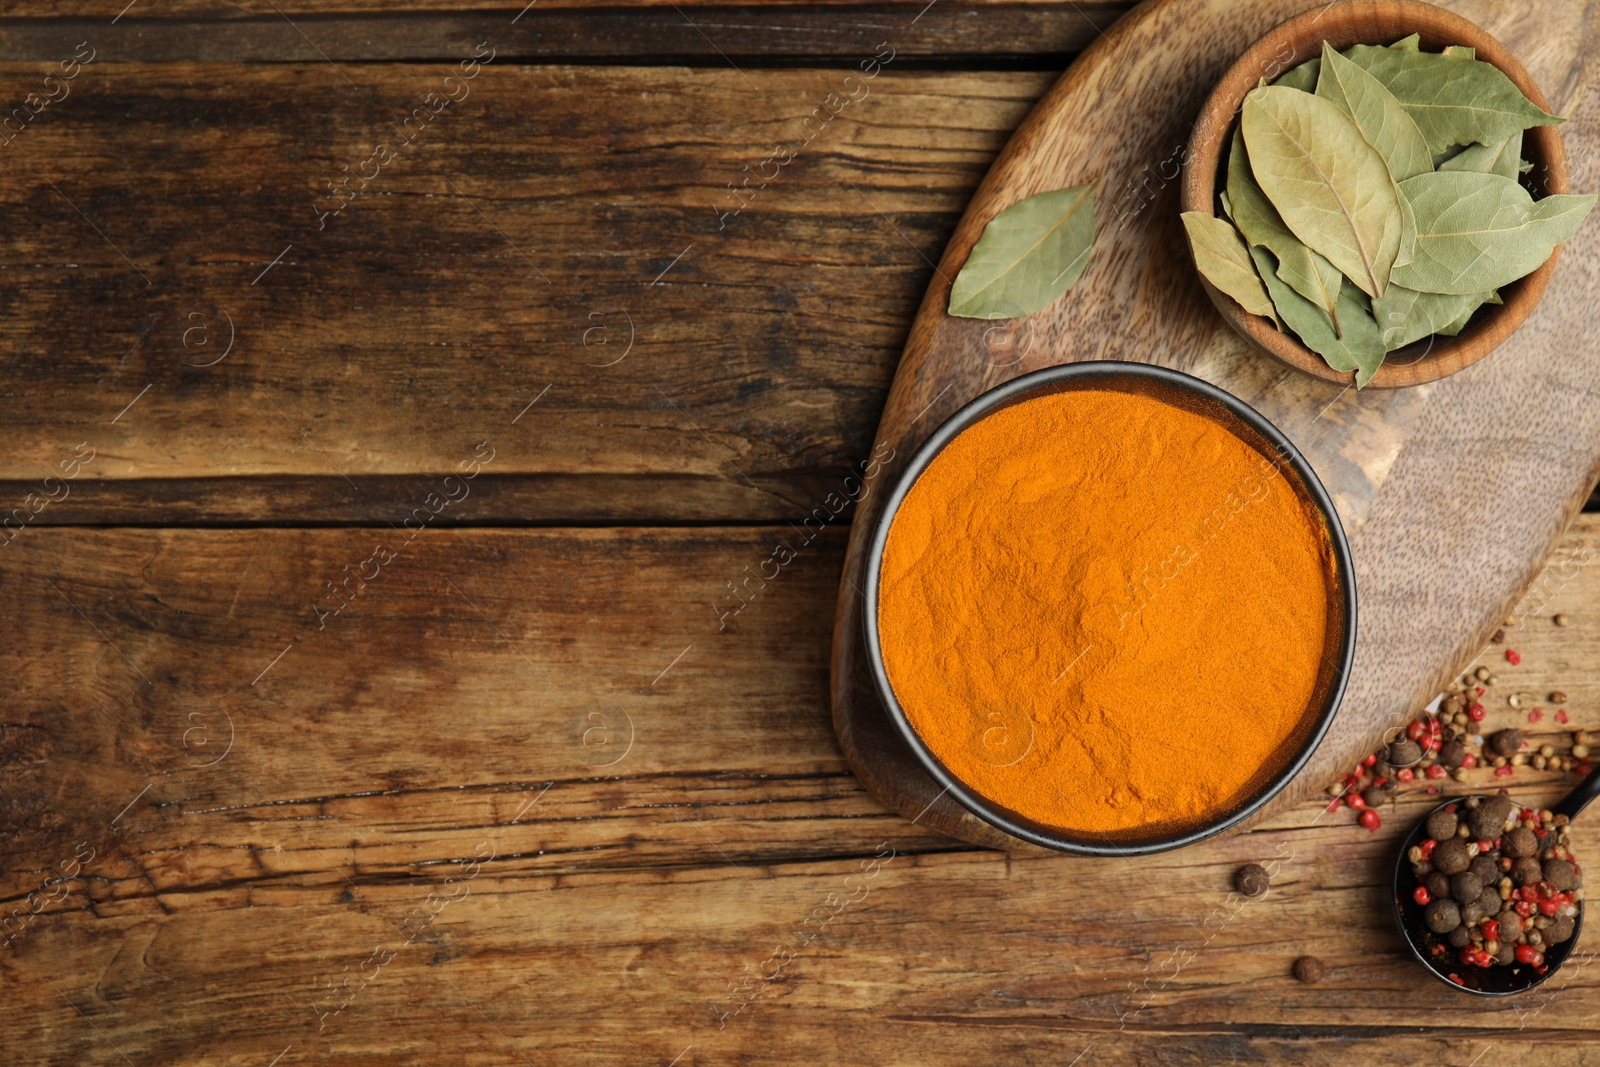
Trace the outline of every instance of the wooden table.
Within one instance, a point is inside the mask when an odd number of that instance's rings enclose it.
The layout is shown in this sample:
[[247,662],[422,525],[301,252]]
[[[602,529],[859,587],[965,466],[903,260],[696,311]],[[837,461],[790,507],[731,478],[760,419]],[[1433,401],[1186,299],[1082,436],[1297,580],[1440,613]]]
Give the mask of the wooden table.
[[[1571,965],[1550,995],[1485,1009],[1426,979],[1403,957],[1384,910],[1388,853],[1426,798],[1405,800],[1373,836],[1310,801],[1244,833],[1141,862],[1006,855],[951,841],[886,810],[848,774],[828,722],[828,641],[849,513],[840,514],[773,578],[745,580],[865,455],[911,318],[956,219],[1006,137],[1061,69],[1129,4],[960,3],[512,4],[155,0],[0,7],[0,193],[8,212],[2,337],[12,365],[0,394],[0,580],[9,689],[0,734],[2,1061],[15,1064],[1020,1063],[1578,1063],[1595,1037],[1600,971]],[[1568,533],[1510,637],[1525,659],[1500,689],[1566,690],[1574,725],[1600,726],[1600,516]],[[1228,895],[1235,866],[1274,860],[1272,893],[1248,904]],[[1303,953],[1326,959],[1330,976],[1314,988],[1288,977]],[[1485,25],[1532,17],[1508,0],[1482,0]],[[1557,796],[1553,776],[1521,775],[1519,796]],[[806,142],[780,167],[774,145]]]

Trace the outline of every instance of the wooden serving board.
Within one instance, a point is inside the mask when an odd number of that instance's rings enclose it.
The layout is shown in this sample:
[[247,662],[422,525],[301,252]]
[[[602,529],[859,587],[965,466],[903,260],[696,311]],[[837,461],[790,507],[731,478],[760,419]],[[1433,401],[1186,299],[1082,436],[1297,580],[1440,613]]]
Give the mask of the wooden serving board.
[[[1312,762],[1266,811],[1300,800],[1346,771],[1467,662],[1515,605],[1600,473],[1600,222],[1592,218],[1567,245],[1553,283],[1525,326],[1493,355],[1453,377],[1416,388],[1356,393],[1290,371],[1248,346],[1222,322],[1202,291],[1183,241],[1177,201],[1180,171],[1194,119],[1218,78],[1247,46],[1278,23],[1319,5],[1303,0],[1150,0],[1115,24],[1046,94],[997,159],[954,233],[915,321],[878,430],[875,453],[894,455],[864,495],[852,532],[835,624],[832,683],[834,725],[846,758],[868,789],[908,818],[970,842],[1002,848],[1033,848],[982,823],[941,792],[894,732],[872,686],[862,638],[862,588],[866,549],[888,487],[917,448],[942,421],[974,396],[1021,373],[1071,361],[1109,359],[1163,364],[1214,382],[1259,409],[1297,443],[1335,499],[1356,559],[1360,631],[1352,676],[1340,713]],[[1087,269],[1066,298],[1025,319],[993,323],[953,318],[945,313],[950,284],[988,220],[1024,196],[1098,180],[1096,245]],[[1554,0],[1531,11],[1516,2],[1445,3],[1499,37],[1525,64],[1561,115],[1574,193],[1600,189],[1600,105],[1585,87],[1594,74],[1585,64],[1600,51],[1600,14],[1581,0]]]

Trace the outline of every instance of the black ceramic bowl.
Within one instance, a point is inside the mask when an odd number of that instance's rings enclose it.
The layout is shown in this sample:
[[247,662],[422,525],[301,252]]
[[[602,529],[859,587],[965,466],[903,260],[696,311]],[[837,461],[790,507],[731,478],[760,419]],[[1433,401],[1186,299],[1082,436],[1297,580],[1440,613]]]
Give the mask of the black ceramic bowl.
[[[1006,833],[1041,846],[1072,853],[1096,855],[1133,855],[1160,852],[1190,844],[1228,829],[1261,808],[1302,768],[1326,733],[1342,698],[1353,654],[1356,629],[1356,598],[1352,563],[1346,538],[1330,498],[1302,455],[1274,425],[1236,397],[1197,378],[1150,364],[1101,361],[1068,364],[1025,375],[979,396],[941,425],[916,453],[890,494],[869,546],[863,614],[869,662],[880,697],[901,736],[930,775],[973,814]],[[878,593],[884,547],[898,508],[920,475],[947,444],[976,422],[1001,409],[1045,395],[1083,389],[1134,392],[1211,418],[1277,464],[1294,489],[1322,515],[1331,548],[1335,588],[1330,599],[1330,622],[1317,687],[1300,724],[1241,799],[1204,823],[1158,826],[1118,835],[1086,835],[1041,824],[979,795],[949,771],[922,742],[896,698],[885,670],[877,627]]]

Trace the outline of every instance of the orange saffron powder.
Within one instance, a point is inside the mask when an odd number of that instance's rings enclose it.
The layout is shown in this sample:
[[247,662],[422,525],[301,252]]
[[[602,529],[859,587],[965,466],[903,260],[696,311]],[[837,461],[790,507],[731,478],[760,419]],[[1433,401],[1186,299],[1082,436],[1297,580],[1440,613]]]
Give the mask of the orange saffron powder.
[[1217,421],[1140,393],[1087,389],[1045,395],[990,414],[949,442],[917,480],[894,516],[882,560],[877,626],[888,679],[915,732],[950,772],[975,792],[1029,819],[1069,833],[1110,836],[1197,825],[1243,802],[1283,761],[1308,720],[1335,615],[1332,549],[1324,519],[1277,465]]

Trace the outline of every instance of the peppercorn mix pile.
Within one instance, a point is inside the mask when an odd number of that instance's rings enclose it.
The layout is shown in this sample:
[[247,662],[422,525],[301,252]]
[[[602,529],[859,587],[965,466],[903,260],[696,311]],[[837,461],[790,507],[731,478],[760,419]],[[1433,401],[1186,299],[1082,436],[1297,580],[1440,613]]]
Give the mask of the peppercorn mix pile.
[[1417,881],[1410,906],[1420,908],[1429,936],[1423,945],[1436,966],[1457,984],[1468,984],[1459,968],[1531,967],[1537,975],[1546,972],[1545,952],[1572,938],[1583,892],[1580,869],[1571,855],[1566,816],[1517,806],[1504,794],[1487,797],[1469,797],[1433,812],[1426,821],[1426,838],[1409,849],[1408,858]]

